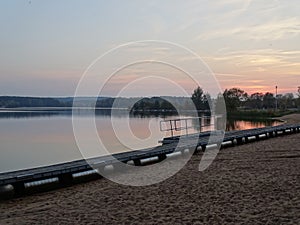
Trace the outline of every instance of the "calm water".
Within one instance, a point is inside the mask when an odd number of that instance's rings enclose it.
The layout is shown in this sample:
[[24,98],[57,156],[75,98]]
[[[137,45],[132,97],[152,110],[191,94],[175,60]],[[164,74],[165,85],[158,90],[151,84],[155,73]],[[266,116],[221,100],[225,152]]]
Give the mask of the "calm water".
[[[78,148],[73,134],[72,121],[72,112],[69,110],[54,110],[26,111],[0,111],[0,172],[29,168],[80,159],[82,155]],[[165,132],[161,132],[159,126],[161,120],[174,118],[174,116],[157,115],[147,116],[136,115],[128,118],[128,110],[120,110],[112,117],[109,109],[96,110],[96,120],[97,130],[102,142],[111,153],[126,151],[158,145],[158,141],[171,134]],[[245,121],[229,121],[226,128],[230,130],[239,129],[248,129],[256,127],[262,127],[279,124],[278,122],[270,121],[261,121],[257,122]],[[88,156],[92,157],[100,154],[98,150],[99,145],[95,145],[92,139],[91,131],[88,129],[83,132],[83,137],[88,144],[89,150]],[[73,115],[84,124],[94,115],[90,110],[79,110]],[[121,140],[115,137],[111,124],[112,118],[117,128],[117,133]],[[131,132],[128,131],[127,123],[129,125]],[[195,127],[194,131],[198,130]]]

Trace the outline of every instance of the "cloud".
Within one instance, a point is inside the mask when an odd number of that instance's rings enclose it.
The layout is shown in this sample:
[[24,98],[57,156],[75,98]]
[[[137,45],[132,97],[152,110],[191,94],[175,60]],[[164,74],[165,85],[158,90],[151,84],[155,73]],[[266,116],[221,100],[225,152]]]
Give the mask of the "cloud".
[[[225,64],[234,65],[240,69],[239,74],[243,71],[254,72],[260,72],[271,71],[284,72],[286,73],[298,71],[300,70],[300,65],[299,61],[300,55],[300,51],[296,50],[290,50],[268,49],[254,49],[250,50],[242,50],[234,51],[222,52],[221,54],[217,54],[205,57],[206,60],[210,61],[210,64],[221,65]],[[232,72],[227,72],[230,73],[236,73]]]
[[282,20],[276,20],[261,24],[246,25],[233,28],[229,28],[211,31],[200,35],[198,37],[199,40],[207,40],[220,38],[229,37],[236,39],[249,40],[267,40],[269,41],[289,38],[294,37],[300,34],[300,22],[299,18],[293,17],[294,18],[289,18]]
[[[190,28],[195,28],[196,26],[215,23],[221,24],[227,21],[233,20],[241,15],[248,10],[250,5],[253,0],[226,0],[212,1],[206,0],[200,1],[196,0],[194,1],[187,1],[185,4],[185,8],[180,8],[181,12],[186,19],[177,27],[177,32],[182,32]],[[183,12],[189,12],[186,14]]]
[[221,73],[216,73],[214,74],[218,77],[235,77],[233,78],[240,77],[244,77],[244,75],[235,74]]

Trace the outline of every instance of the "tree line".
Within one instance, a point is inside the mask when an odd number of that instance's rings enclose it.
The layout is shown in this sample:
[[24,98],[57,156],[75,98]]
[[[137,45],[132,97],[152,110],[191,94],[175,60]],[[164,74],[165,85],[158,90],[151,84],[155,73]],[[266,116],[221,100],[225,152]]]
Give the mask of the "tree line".
[[276,95],[270,92],[263,93],[257,92],[250,94],[239,88],[233,88],[227,89],[222,93],[220,93],[216,99],[212,99],[208,93],[204,93],[203,89],[201,87],[197,87],[194,91],[191,98],[193,102],[198,110],[210,110],[209,101],[213,104],[218,105],[218,101],[225,100],[226,110],[230,112],[241,110],[271,110],[276,109],[281,110],[296,109],[296,108],[300,109],[300,87],[299,85],[296,96],[292,93],[289,93]]
[[[253,109],[258,110],[274,110],[272,109],[284,110],[300,108],[300,85],[295,96],[293,93],[280,94],[276,96],[274,93],[268,92],[264,93],[258,92],[250,94],[239,88],[230,88],[219,94],[216,98],[212,98],[208,93],[205,93],[201,87],[197,87],[192,93],[191,98],[185,97],[173,97],[169,96],[163,97],[141,98],[129,98],[97,97],[78,98],[79,105],[90,107],[102,107],[109,108],[113,107],[128,108],[134,111],[155,111],[162,110],[171,111],[176,109],[191,110],[196,109],[200,111],[209,111],[211,107],[217,106],[219,101],[224,99],[227,111],[230,112],[241,110]],[[50,98],[28,97],[0,96],[0,108],[33,107],[72,107],[73,97],[65,98]],[[94,104],[96,99],[96,105]]]
[[258,92],[252,94],[248,94],[248,93],[241,89],[237,88],[226,89],[223,94],[227,110],[228,111],[236,111],[242,109],[271,110],[273,109],[284,110],[300,108],[300,87],[298,87],[297,98],[293,93],[279,94],[277,96],[273,93],[268,92],[264,93]]
[[65,106],[65,104],[56,99],[52,98],[47,98],[31,97],[27,97],[7,96],[0,96],[0,107],[3,108],[9,108],[28,107],[61,107]]

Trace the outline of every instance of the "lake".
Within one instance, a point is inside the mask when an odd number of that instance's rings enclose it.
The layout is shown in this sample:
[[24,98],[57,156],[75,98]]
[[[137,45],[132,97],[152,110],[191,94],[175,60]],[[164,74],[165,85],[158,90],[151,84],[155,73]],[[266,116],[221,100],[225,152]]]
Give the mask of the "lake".
[[[47,165],[81,159],[83,157],[76,144],[75,138],[73,134],[72,120],[72,111],[68,109],[54,109],[46,109],[32,110],[28,109],[6,110],[0,110],[0,141],[1,145],[0,158],[0,172],[3,172]],[[81,121],[83,125],[95,115],[95,119],[98,134],[106,148],[112,153],[144,148],[158,145],[158,141],[171,134],[168,132],[160,132],[160,121],[176,118],[175,116],[163,114],[149,115],[145,116],[140,114],[128,117],[128,111],[124,109],[117,110],[112,117],[110,109],[97,109],[94,115],[94,111],[87,109],[78,109],[73,115],[77,119]],[[233,120],[227,122],[227,130],[238,130],[275,125],[280,123],[272,120],[260,121],[253,121]],[[83,132],[83,138],[88,144],[89,150],[88,157],[99,156],[99,145],[95,145],[92,139],[91,130],[87,129]],[[113,130],[111,124],[112,119],[117,129]],[[128,131],[127,123],[129,125],[131,132]],[[115,137],[114,132],[116,132],[119,138]],[[196,127],[193,132],[197,131]]]

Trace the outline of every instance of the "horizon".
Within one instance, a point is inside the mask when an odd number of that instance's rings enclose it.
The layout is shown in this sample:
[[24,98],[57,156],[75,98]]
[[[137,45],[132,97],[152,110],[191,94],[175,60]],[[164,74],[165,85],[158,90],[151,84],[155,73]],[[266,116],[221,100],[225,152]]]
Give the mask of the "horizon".
[[[21,95],[0,95],[0,97],[14,97],[33,98],[74,98],[115,98],[149,98],[162,97],[166,97],[185,98],[189,98],[189,96],[176,96],[172,95],[166,96],[159,95],[147,96],[101,96],[103,95],[99,96],[39,96]],[[287,94],[293,94],[294,98],[296,98],[298,97],[297,93],[288,92],[286,93],[278,93],[277,96],[283,96]],[[275,98],[276,96],[276,94],[272,92],[256,92],[252,93],[244,92],[247,93],[249,97],[253,94],[260,93],[265,95],[266,93],[270,93],[274,95]],[[216,96],[213,97],[216,98]]]

